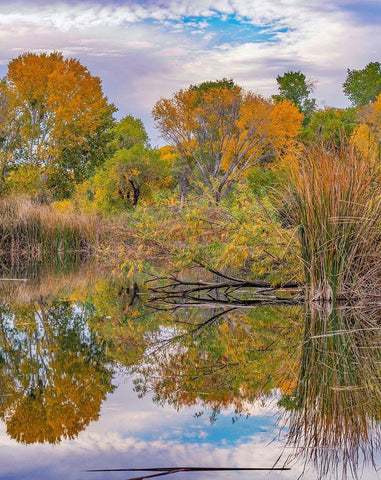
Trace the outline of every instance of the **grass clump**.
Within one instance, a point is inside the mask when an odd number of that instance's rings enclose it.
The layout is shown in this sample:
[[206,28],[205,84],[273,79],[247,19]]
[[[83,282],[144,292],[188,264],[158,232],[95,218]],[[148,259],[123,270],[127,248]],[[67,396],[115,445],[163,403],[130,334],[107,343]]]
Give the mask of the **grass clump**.
[[287,180],[286,200],[291,221],[299,226],[300,251],[305,268],[305,274],[312,300],[327,301],[361,295],[376,295],[379,287],[381,269],[380,254],[380,224],[379,220],[380,206],[379,179],[380,167],[378,154],[360,152],[352,142],[342,141],[340,147],[317,144],[305,151],[297,165],[293,167]]
[[97,229],[98,222],[95,216],[61,212],[49,205],[38,205],[25,198],[16,198],[11,197],[0,200],[0,255],[30,258],[47,255],[60,255],[75,252],[89,254],[96,245],[98,236]]

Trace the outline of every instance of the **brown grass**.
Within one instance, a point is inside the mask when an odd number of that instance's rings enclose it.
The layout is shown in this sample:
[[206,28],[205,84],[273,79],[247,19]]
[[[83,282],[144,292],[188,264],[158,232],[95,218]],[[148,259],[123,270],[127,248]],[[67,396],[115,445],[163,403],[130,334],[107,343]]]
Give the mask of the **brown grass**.
[[28,258],[34,258],[46,255],[61,255],[70,252],[90,253],[98,243],[98,222],[95,216],[70,213],[63,213],[48,205],[38,205],[25,198],[19,198],[5,198],[0,201],[0,254],[4,256],[10,256]]
[[340,148],[321,144],[310,147],[304,153],[297,166],[293,167],[287,180],[286,197],[292,219],[299,227],[301,256],[305,266],[306,279],[310,289],[311,298],[318,300],[332,300],[345,297],[379,293],[381,268],[380,253],[380,224],[379,220],[380,206],[379,175],[380,171],[379,156],[372,154],[366,155],[358,151],[352,143],[343,141]]

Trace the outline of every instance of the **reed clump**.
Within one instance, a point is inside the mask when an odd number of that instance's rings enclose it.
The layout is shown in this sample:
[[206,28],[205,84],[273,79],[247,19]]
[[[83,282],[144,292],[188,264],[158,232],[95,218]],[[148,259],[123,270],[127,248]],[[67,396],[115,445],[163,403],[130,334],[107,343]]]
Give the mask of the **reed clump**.
[[0,200],[0,254],[13,257],[33,258],[48,255],[62,255],[75,252],[89,255],[97,245],[98,235],[98,221],[95,216],[61,212],[50,205],[38,205],[26,198],[17,198],[9,197]]
[[296,165],[291,168],[286,188],[286,201],[292,222],[299,227],[300,253],[304,264],[306,279],[312,300],[329,301],[367,296],[376,296],[380,294],[381,263],[380,258],[380,223],[379,219],[381,198],[379,186],[380,172],[379,154],[373,151],[366,153],[358,150],[354,144],[343,139],[339,148],[331,145],[318,144],[306,149]]

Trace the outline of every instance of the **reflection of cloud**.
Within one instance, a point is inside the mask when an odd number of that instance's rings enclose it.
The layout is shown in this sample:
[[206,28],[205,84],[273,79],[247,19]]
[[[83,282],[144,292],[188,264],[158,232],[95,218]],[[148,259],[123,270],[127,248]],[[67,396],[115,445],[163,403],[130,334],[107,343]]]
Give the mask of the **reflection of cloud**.
[[[216,4],[215,0],[176,0],[113,2],[90,1],[86,2],[39,1],[15,2],[0,1],[0,73],[5,73],[5,64],[12,57],[25,50],[44,51],[63,50],[65,55],[77,57],[103,80],[106,93],[120,109],[120,115],[131,113],[144,119],[152,132],[151,109],[156,100],[190,84],[225,76],[232,77],[244,86],[266,95],[276,92],[275,76],[289,69],[302,70],[307,76],[319,81],[315,94],[320,101],[340,107],[346,104],[341,85],[345,77],[347,68],[360,68],[370,61],[379,59],[380,32],[374,20],[379,10],[375,1],[355,2],[347,0],[308,2],[301,0],[288,1],[266,0],[255,2],[222,0]],[[250,26],[257,27],[258,40],[252,39],[247,33]],[[223,36],[217,34],[217,23],[220,30],[226,28]],[[229,37],[229,26],[234,24],[234,33]]]
[[[101,468],[154,467],[183,465],[192,466],[223,466],[236,467],[260,466],[267,467],[272,466],[282,451],[282,445],[279,440],[273,441],[275,434],[273,430],[250,432],[240,441],[233,444],[228,441],[229,434],[227,430],[223,430],[223,441],[215,443],[209,440],[208,426],[197,422],[193,417],[194,409],[183,409],[180,413],[168,406],[164,408],[156,407],[149,398],[138,399],[130,384],[121,384],[113,394],[109,396],[101,412],[101,420],[93,423],[73,441],[66,441],[59,445],[20,445],[6,436],[4,424],[0,422],[0,476],[12,480],[28,479],[49,480],[76,480],[105,478],[102,474],[86,474],[82,470]],[[267,472],[256,473],[257,480],[284,480],[297,478],[302,470],[297,466],[292,466],[291,472],[273,472],[270,477]],[[206,474],[197,474],[197,480],[224,479],[232,479],[230,474]],[[271,413],[257,402],[254,406],[260,415]],[[252,474],[240,473],[239,480],[247,480],[253,478]],[[368,480],[374,478],[372,472],[365,472],[362,478]],[[306,473],[305,480],[315,480],[314,472]],[[178,480],[189,480],[189,475],[178,475],[174,478]],[[177,431],[177,437],[166,437],[165,432]],[[126,473],[106,478],[119,479],[126,478]],[[147,438],[147,432],[155,431],[153,438]],[[191,442],[184,441],[190,436]]]

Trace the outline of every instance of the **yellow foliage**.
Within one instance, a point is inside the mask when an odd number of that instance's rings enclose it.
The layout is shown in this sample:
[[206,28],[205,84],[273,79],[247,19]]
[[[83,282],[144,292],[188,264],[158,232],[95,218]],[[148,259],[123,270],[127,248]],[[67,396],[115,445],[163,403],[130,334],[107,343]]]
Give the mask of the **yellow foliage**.
[[201,180],[218,201],[223,190],[246,174],[253,165],[263,161],[268,161],[295,147],[295,140],[301,129],[303,118],[297,107],[287,100],[275,104],[249,91],[245,93],[240,87],[228,88],[215,87],[199,91],[192,86],[187,90],[180,90],[170,99],[159,99],[153,110],[153,116],[157,126],[166,140],[175,148],[185,164],[197,171]]
[[10,111],[16,113],[20,122],[20,128],[19,133],[26,157],[40,165],[46,166],[62,152],[63,148],[68,149],[80,146],[86,147],[90,138],[95,133],[112,109],[107,103],[107,99],[102,92],[100,79],[91,75],[89,71],[75,59],[64,59],[61,53],[55,52],[50,54],[42,54],[26,53],[11,61],[5,79],[6,90]]
[[353,135],[353,139],[356,145],[361,151],[364,154],[371,152],[378,154],[381,142],[381,94],[377,97],[376,101],[362,108],[359,112],[358,119],[361,123],[355,131]]
[[12,193],[19,195],[22,194],[32,194],[37,192],[41,190],[42,186],[41,181],[41,169],[36,168],[34,165],[24,165],[26,166],[21,166],[16,169],[11,171],[6,178],[5,189]]

